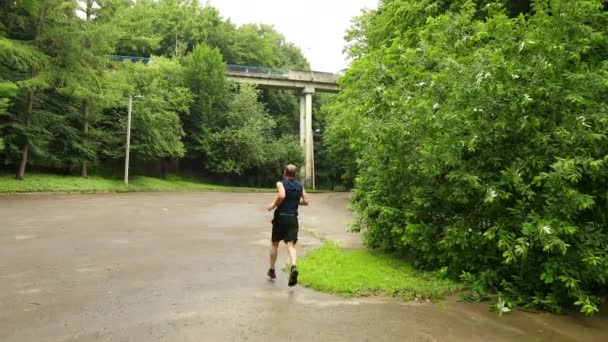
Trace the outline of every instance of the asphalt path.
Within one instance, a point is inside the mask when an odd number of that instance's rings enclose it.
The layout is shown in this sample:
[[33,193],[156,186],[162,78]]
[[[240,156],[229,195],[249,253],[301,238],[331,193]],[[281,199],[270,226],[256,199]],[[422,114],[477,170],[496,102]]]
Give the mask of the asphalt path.
[[[382,341],[608,341],[608,324],[605,316],[591,319],[575,316],[559,316],[542,313],[518,312],[500,318],[485,305],[458,303],[453,297],[439,303],[403,302],[389,298],[345,298],[313,291],[300,286],[288,288],[286,274],[280,272],[274,283],[266,279],[271,215],[263,207],[272,200],[272,194],[208,193],[150,193],[66,195],[49,194],[0,196],[0,341]],[[312,194],[312,206],[301,209],[300,249],[305,251],[320,245],[322,239],[329,239],[349,248],[361,248],[360,237],[344,230],[351,217],[346,208],[348,194]],[[288,256],[282,246],[278,261],[283,264]]]

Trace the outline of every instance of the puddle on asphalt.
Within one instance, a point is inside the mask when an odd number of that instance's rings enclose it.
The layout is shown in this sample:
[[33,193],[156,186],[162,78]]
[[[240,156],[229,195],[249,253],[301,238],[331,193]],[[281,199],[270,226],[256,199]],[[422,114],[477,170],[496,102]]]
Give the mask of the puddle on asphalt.
[[97,267],[83,267],[79,268],[76,268],[75,271],[81,273],[97,272],[101,271],[101,269]]
[[23,240],[32,239],[37,237],[37,235],[33,234],[25,234],[23,235],[17,235],[15,236],[15,240]]
[[16,292],[21,295],[28,295],[37,294],[41,292],[42,290],[39,288],[29,288],[31,289],[27,289],[16,291]]
[[128,239],[111,239],[110,241],[115,244],[128,244],[132,242]]

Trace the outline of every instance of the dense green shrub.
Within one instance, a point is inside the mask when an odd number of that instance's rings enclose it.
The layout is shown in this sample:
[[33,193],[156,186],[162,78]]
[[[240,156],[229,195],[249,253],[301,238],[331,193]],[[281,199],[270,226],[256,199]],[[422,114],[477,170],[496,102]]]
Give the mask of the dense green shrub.
[[[352,204],[359,218],[354,230],[363,231],[367,245],[411,253],[420,268],[442,268],[454,278],[465,272],[480,279],[486,288],[498,291],[512,305],[530,305],[556,311],[573,304],[587,314],[595,313],[607,292],[608,260],[608,18],[601,0],[533,0],[531,14],[512,17],[500,2],[453,1],[448,9],[439,5],[444,1],[384,0],[378,10],[364,15],[350,34],[350,51],[355,61],[341,81],[344,91],[333,106],[326,142],[356,162],[356,188]],[[343,136],[350,137],[344,146]]]

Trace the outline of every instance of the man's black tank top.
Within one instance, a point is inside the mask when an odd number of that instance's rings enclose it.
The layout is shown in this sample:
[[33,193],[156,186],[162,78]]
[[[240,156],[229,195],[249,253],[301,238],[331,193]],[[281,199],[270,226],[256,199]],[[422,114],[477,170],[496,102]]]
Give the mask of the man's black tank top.
[[287,215],[298,216],[298,209],[303,190],[303,187],[301,183],[295,179],[290,179],[284,178],[281,182],[285,188],[285,192],[286,196],[278,207],[275,211],[275,215]]

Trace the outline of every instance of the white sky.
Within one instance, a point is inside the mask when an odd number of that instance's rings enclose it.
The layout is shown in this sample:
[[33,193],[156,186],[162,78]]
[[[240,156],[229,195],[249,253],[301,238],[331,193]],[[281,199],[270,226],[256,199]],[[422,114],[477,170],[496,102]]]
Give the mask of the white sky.
[[350,26],[351,18],[360,14],[362,8],[375,9],[378,4],[378,0],[252,0],[207,0],[205,2],[219,9],[221,16],[225,18],[230,18],[232,22],[239,25],[247,23],[261,23],[274,25],[279,32],[285,35],[286,40],[299,46],[310,63],[312,70],[318,71],[337,72],[347,67],[346,57],[342,53],[345,43],[343,39],[346,31]]

